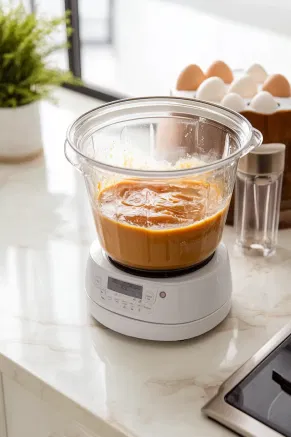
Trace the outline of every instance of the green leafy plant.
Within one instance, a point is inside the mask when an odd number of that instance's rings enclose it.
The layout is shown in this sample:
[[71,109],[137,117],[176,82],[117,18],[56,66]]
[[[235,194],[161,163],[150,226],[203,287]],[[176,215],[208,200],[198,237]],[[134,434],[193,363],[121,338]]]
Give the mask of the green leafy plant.
[[48,58],[53,53],[62,48],[67,47],[67,43],[57,45],[54,41],[53,36],[63,28],[64,24],[67,25],[67,31],[69,34],[73,31],[68,27],[69,21],[69,16],[67,12],[64,17],[58,18],[39,18],[33,13],[27,13],[23,5],[15,7],[11,6],[7,8],[0,6],[0,107],[15,107],[25,105],[44,98],[50,98],[52,89],[66,82],[71,83],[75,83],[80,82],[69,72],[65,72],[49,66]]

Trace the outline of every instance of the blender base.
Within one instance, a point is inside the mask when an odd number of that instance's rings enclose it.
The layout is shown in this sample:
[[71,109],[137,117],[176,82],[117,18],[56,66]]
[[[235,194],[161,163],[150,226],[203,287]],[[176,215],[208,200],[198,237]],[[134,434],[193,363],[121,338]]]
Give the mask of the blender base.
[[87,265],[86,278],[86,290],[88,297],[88,308],[93,317],[103,325],[119,333],[136,338],[161,341],[174,341],[192,338],[200,335],[214,328],[227,316],[231,306],[232,281],[228,253],[225,245],[220,243],[213,257],[206,265],[195,271],[177,277],[161,278],[151,278],[125,272],[110,262],[96,240],[91,247]]
[[151,323],[133,319],[114,313],[98,305],[88,296],[88,307],[91,314],[99,323],[112,330],[121,334],[132,337],[141,339],[159,341],[176,341],[189,339],[203,334],[211,330],[223,321],[228,314],[231,308],[231,299],[228,300],[223,306],[213,313],[201,319],[186,323],[176,324],[167,324]]

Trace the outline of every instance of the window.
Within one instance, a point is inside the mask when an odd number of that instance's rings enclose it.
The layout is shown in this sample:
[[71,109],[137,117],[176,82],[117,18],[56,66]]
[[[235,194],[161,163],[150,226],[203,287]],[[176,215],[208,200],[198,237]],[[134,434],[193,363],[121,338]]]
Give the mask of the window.
[[[42,16],[51,17],[58,16],[62,16],[65,11],[65,6],[63,0],[49,0],[51,1],[43,0],[31,0],[31,8],[35,11]],[[68,69],[68,55],[66,49],[61,49],[54,53],[48,61],[52,63],[62,69]],[[59,34],[55,35],[55,43],[62,43],[66,41],[66,29],[64,25]]]
[[71,39],[72,46],[68,53],[69,62],[65,61],[65,53],[57,54],[55,60],[63,67],[69,67],[75,74],[81,76],[84,86],[76,88],[80,91],[107,100],[125,96],[155,95],[168,94],[182,68],[191,63],[199,64],[204,70],[216,59],[222,59],[233,68],[246,68],[256,62],[260,63],[271,73],[279,72],[288,76],[291,70],[291,57],[285,55],[290,52],[291,42],[290,20],[291,12],[291,3],[285,0],[255,0],[251,1],[239,0],[234,4],[229,0],[91,0],[34,0],[40,10],[57,14],[68,8],[72,11],[72,25],[76,29]]

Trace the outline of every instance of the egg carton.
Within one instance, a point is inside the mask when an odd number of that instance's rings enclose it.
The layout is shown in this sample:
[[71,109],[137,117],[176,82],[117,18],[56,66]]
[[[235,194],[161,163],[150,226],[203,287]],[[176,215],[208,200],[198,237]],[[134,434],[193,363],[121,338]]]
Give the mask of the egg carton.
[[223,61],[215,61],[209,68],[205,75],[200,67],[194,64],[188,66],[180,74],[175,87],[171,89],[170,94],[176,96],[191,98],[195,98],[220,104],[237,112],[256,112],[262,114],[272,114],[278,111],[291,110],[291,91],[290,84],[286,78],[281,74],[269,75],[261,65],[255,64],[245,71],[241,70],[231,70]]
[[[176,84],[170,91],[171,95],[204,100],[220,104],[242,114],[256,128],[263,133],[264,143],[282,143],[286,145],[285,162],[285,168],[283,177],[282,194],[280,209],[280,228],[291,228],[291,102],[291,93],[290,84],[286,78],[279,74],[269,76],[261,65],[255,64],[246,70],[231,70],[223,61],[215,61],[204,74],[198,65],[187,66],[181,73]],[[234,202],[232,199],[227,219],[228,224],[233,224]]]

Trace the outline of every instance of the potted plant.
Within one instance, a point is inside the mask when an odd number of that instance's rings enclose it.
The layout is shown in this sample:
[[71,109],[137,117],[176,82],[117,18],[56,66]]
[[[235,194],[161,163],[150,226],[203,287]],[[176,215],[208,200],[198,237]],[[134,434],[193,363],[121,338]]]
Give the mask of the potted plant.
[[68,45],[66,44],[57,44],[52,37],[64,24],[68,25],[68,14],[60,18],[39,18],[33,13],[27,13],[23,5],[15,7],[0,6],[0,161],[9,163],[26,161],[36,157],[42,153],[42,147],[39,110],[39,101],[45,98],[50,98],[52,89],[66,82],[73,83],[77,81],[70,72],[64,72],[49,65],[48,58],[55,51]]

